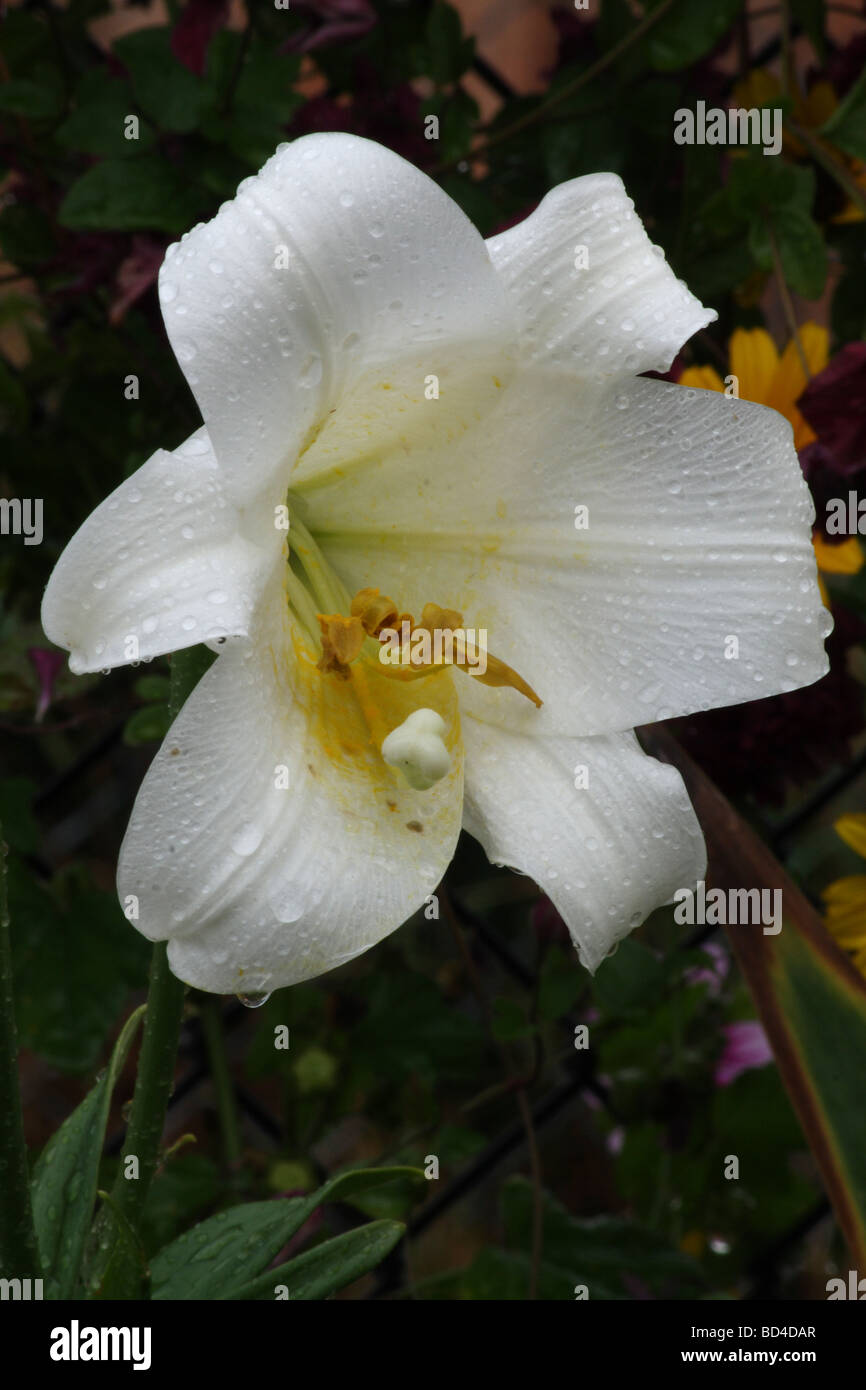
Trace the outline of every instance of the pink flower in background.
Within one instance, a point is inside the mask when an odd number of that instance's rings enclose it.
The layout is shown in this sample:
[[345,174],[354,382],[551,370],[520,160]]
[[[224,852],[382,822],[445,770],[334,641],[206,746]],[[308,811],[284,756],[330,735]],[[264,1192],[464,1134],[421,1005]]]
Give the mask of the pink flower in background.
[[725,1046],[716,1066],[715,1077],[716,1086],[727,1087],[743,1072],[764,1066],[773,1060],[773,1054],[764,1030],[758,1021],[748,1020],[724,1025],[723,1031],[726,1039]]
[[285,48],[308,52],[331,43],[348,41],[361,37],[374,27],[378,17],[375,10],[368,0],[295,0],[294,9],[315,18],[319,22],[304,34],[294,36],[286,43]]
[[214,35],[225,23],[228,17],[229,5],[228,0],[188,0],[172,33],[171,46],[176,57],[191,71],[200,76],[205,72],[208,47]]
[[41,722],[53,698],[54,683],[59,672],[65,663],[65,652],[44,648],[29,648],[27,654],[35,669],[39,679],[40,691],[34,715],[35,722]]
[[730,964],[729,956],[723,947],[713,942],[707,942],[700,948],[710,958],[706,967],[698,966],[686,971],[685,980],[690,985],[706,984],[710,997],[718,997],[721,987],[729,972]]

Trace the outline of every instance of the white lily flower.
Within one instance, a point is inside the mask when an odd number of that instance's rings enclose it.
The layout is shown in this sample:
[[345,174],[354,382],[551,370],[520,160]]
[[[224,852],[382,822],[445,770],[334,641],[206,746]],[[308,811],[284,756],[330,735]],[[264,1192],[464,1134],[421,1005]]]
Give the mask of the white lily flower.
[[[216,216],[168,249],[159,291],[168,335],[206,424],[174,452],[159,451],[92,514],[61,556],[44,597],[43,626],[83,673],[208,640],[220,653],[176,720],[142,785],[120,855],[119,893],[137,897],[139,930],[169,943],[169,963],[180,978],[210,992],[262,992],[319,974],[367,950],[421,906],[446,870],[463,824],[494,860],[532,875],[557,906],[590,970],[649,912],[704,875],[703,839],[678,773],[643,755],[631,729],[637,724],[790,690],[824,675],[827,616],[818,592],[810,533],[813,511],[784,418],[760,406],[636,376],[668,365],[685,339],[712,320],[649,242],[618,177],[594,174],[557,187],[522,224],[486,242],[433,181],[386,149],[349,135],[323,133],[283,146]],[[486,676],[442,664],[407,670],[378,660],[380,630],[419,612],[428,634],[464,621],[491,641]]]

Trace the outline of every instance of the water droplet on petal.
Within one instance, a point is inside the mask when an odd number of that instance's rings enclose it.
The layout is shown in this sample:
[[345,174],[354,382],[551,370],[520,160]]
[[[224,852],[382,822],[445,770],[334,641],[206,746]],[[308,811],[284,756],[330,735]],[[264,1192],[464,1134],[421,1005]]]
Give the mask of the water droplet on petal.
[[260,846],[262,839],[262,833],[259,827],[250,821],[241,826],[231,842],[231,848],[237,854],[243,857],[251,855]]
[[323,372],[323,365],[321,356],[315,353],[310,355],[300,373],[297,381],[300,386],[311,388],[321,383]]

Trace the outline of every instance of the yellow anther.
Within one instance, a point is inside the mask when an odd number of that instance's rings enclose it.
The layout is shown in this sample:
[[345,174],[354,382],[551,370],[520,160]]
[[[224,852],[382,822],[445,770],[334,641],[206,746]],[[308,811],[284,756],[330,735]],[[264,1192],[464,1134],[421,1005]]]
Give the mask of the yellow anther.
[[391,599],[381,595],[377,588],[366,588],[359,591],[352,600],[350,610],[352,616],[359,618],[366,633],[371,636],[376,636],[382,627],[393,627],[399,615],[397,607]]
[[423,607],[421,618],[418,626],[431,632],[449,630],[453,631],[462,629],[463,621],[463,615],[457,611],[444,608],[434,603],[428,603]]
[[521,676],[508,665],[488,652],[486,659],[486,670],[482,673],[473,670],[472,666],[464,666],[460,669],[468,670],[472,676],[483,684],[494,687],[509,687],[514,688],[535,704],[537,708],[542,708],[543,701]]
[[428,675],[447,665],[455,666],[487,686],[513,688],[540,708],[543,702],[529,684],[512,668],[489,652],[474,630],[468,633],[463,629],[463,613],[431,602],[425,603],[419,623],[415,624],[411,614],[400,612],[396,603],[377,589],[369,587],[357,592],[351,601],[349,618],[340,614],[318,615],[322,636],[323,653],[318,668],[346,679],[350,676],[349,666],[360,654],[366,637],[377,639],[388,647],[391,657],[382,656],[382,672],[390,677],[405,681]]
[[365,637],[365,632],[360,619],[356,616],[346,617],[340,614],[325,615],[319,614],[318,619],[321,631],[322,656],[317,664],[319,670],[335,674],[344,679],[348,679],[350,665],[360,653]]

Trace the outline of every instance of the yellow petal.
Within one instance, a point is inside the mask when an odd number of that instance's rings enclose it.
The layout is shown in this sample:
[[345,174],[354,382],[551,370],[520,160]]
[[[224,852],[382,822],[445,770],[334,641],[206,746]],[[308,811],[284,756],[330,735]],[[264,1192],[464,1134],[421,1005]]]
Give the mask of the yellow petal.
[[819,570],[828,574],[852,575],[859,572],[863,564],[863,552],[857,537],[853,536],[838,544],[831,544],[817,531],[813,536],[813,545]]
[[844,841],[862,857],[866,858],[866,814],[845,814],[834,823],[835,830]]
[[799,122],[810,128],[818,128],[828,120],[838,106],[838,99],[831,83],[823,80],[813,84],[805,98],[798,98],[794,104],[794,110]]
[[720,392],[724,392],[724,383],[716,370],[711,365],[687,367],[679,378],[680,385],[696,388],[714,390]]
[[834,938],[846,949],[866,948],[866,876],[858,875],[841,879],[830,885],[823,894],[825,905],[825,923]]
[[[815,434],[796,407],[796,402],[811,378],[826,367],[829,354],[829,334],[827,329],[809,321],[801,325],[798,330],[799,344],[793,339],[787,344],[774,377],[765,403],[787,417],[795,429],[795,447],[801,448],[815,439]],[[801,350],[806,362],[806,370],[801,359]]]
[[754,68],[747,76],[736,83],[733,89],[732,98],[732,105],[746,108],[759,107],[775,100],[781,93],[781,87],[778,78],[766,68]]
[[730,339],[729,354],[731,372],[738,378],[738,390],[741,398],[768,405],[770,391],[779,363],[779,357],[775,344],[767,331],[761,327],[751,330],[737,329]]
[[[832,218],[833,223],[849,223],[861,221],[865,218],[862,206],[850,199],[841,212]],[[849,159],[847,163],[849,173],[852,179],[862,191],[866,194],[866,163],[855,159]]]

